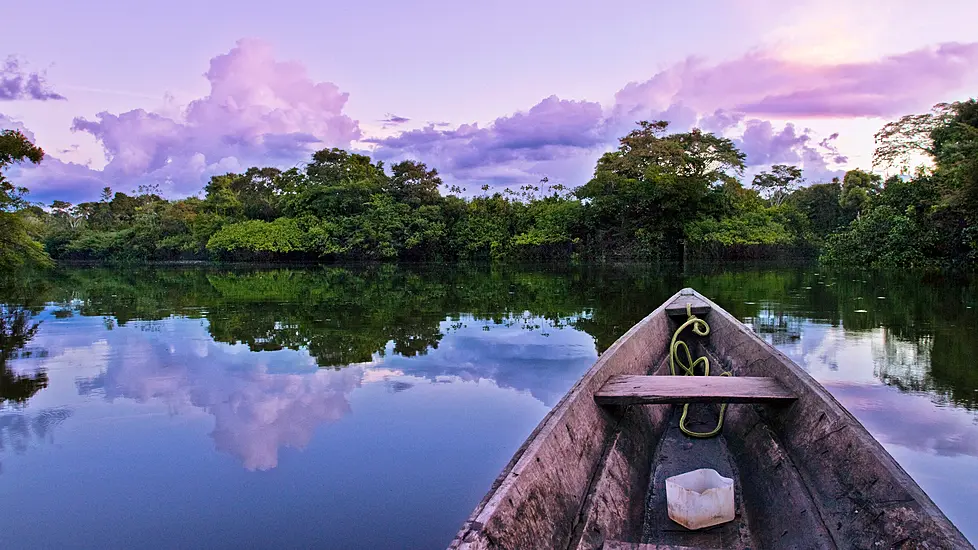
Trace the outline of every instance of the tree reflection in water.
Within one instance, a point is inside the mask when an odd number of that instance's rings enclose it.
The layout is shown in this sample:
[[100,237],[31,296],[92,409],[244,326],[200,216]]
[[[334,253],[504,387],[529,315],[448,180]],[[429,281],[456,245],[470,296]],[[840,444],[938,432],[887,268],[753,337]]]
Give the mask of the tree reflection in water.
[[48,375],[43,369],[27,374],[16,373],[9,365],[10,360],[31,353],[23,349],[36,334],[40,323],[32,322],[32,311],[23,308],[0,305],[0,410],[9,402],[21,406],[48,384]]
[[[695,287],[776,344],[789,346],[812,323],[844,328],[847,335],[886,333],[884,343],[876,347],[878,377],[886,383],[906,390],[930,392],[939,400],[971,408],[978,407],[978,372],[970,360],[978,354],[978,341],[968,335],[978,324],[975,285],[968,279],[922,273],[850,273],[825,271],[811,267],[795,268],[717,265],[656,268],[636,265],[548,266],[418,266],[377,265],[256,270],[66,268],[33,278],[19,287],[16,282],[0,288],[0,302],[20,303],[34,309],[60,303],[57,315],[100,316],[121,327],[133,321],[161,320],[171,316],[205,319],[210,337],[216,342],[244,344],[252,351],[307,350],[320,367],[338,369],[391,353],[404,357],[423,356],[442,345],[445,337],[467,322],[488,329],[516,326],[539,332],[569,327],[589,334],[599,354],[670,295],[683,286]],[[4,389],[18,387],[21,400],[47,383],[43,373],[4,381]]]

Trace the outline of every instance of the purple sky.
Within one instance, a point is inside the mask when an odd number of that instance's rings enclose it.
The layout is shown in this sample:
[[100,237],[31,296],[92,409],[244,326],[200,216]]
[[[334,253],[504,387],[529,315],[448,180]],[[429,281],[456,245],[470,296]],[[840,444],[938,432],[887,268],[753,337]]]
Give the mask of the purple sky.
[[97,0],[81,3],[38,0],[3,9],[8,23],[0,37],[0,127],[25,129],[50,154],[40,167],[16,169],[10,175],[31,189],[35,201],[94,199],[103,185],[127,192],[142,183],[158,183],[171,197],[198,193],[209,176],[258,164],[291,167],[307,160],[309,152],[327,145],[361,149],[387,161],[413,157],[439,169],[447,181],[475,190],[484,183],[515,186],[543,178],[573,186],[586,182],[597,157],[641,119],[668,119],[678,131],[697,126],[729,136],[743,148],[754,171],[772,163],[798,163],[814,181],[853,167],[871,168],[872,135],[887,119],[925,110],[935,102],[973,97],[978,89],[978,5],[972,0],[948,0],[928,13],[917,0],[864,1],[802,0],[787,7],[773,0],[676,3],[622,0],[613,4],[574,1],[404,2],[369,0],[342,3],[305,0],[210,2],[175,0],[152,7],[120,0]]

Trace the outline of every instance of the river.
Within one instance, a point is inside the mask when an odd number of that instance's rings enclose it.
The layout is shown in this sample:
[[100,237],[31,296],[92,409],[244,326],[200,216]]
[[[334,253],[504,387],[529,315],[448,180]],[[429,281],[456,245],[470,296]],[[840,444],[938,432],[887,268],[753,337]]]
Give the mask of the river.
[[443,548],[525,437],[603,350],[679,288],[693,286],[753,328],[827,387],[870,431],[973,542],[978,542],[978,336],[978,285],[970,278],[910,273],[840,273],[812,267],[692,266],[684,270],[635,266],[372,266],[258,269],[180,268],[62,268],[0,281],[0,463],[0,548],[210,547]]

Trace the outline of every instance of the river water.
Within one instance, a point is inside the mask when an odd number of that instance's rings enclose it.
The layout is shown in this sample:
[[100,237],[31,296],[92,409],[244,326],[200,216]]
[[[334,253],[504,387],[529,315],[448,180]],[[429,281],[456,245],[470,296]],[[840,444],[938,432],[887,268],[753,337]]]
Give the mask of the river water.
[[871,432],[973,542],[978,538],[978,371],[978,285],[968,278],[910,273],[871,274],[830,272],[811,267],[694,266],[681,270],[633,266],[547,267],[481,266],[378,266],[243,270],[205,268],[127,269],[67,268],[0,281],[0,500],[0,548],[228,547],[443,548],[525,437],[598,356],[631,326],[683,286],[693,286],[752,327],[823,383]]

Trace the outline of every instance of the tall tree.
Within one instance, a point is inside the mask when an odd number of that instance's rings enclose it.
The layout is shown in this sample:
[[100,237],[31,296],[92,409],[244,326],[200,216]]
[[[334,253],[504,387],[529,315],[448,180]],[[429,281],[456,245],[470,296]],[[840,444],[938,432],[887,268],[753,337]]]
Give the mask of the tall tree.
[[802,170],[795,166],[777,164],[772,166],[770,172],[765,171],[758,174],[753,178],[753,186],[775,206],[781,205],[790,194],[802,181]]
[[436,169],[428,169],[424,163],[407,160],[391,166],[392,176],[389,181],[389,193],[393,195],[396,200],[415,206],[437,204],[441,198],[438,189],[443,184]]
[[662,121],[650,122],[642,121],[637,128],[621,139],[618,150],[604,154],[598,162],[594,177],[576,191],[576,196],[586,202],[586,231],[591,239],[591,247],[603,249],[613,243],[636,243],[638,254],[665,254],[672,257],[679,253],[687,224],[702,216],[717,215],[728,203],[726,185],[740,185],[735,176],[743,172],[745,156],[731,140],[697,130],[685,133],[667,134],[668,122]]
[[850,218],[859,218],[871,204],[872,199],[880,193],[882,181],[881,176],[856,169],[847,171],[843,179],[840,197],[840,204]]
[[28,191],[25,187],[16,187],[5,178],[3,171],[14,163],[23,162],[40,163],[44,156],[44,151],[31,142],[24,134],[16,130],[2,130],[0,134],[0,267],[6,268],[27,263],[40,264],[48,264],[50,260],[42,245],[34,240],[30,235],[22,217],[17,210],[26,205],[24,197]]

